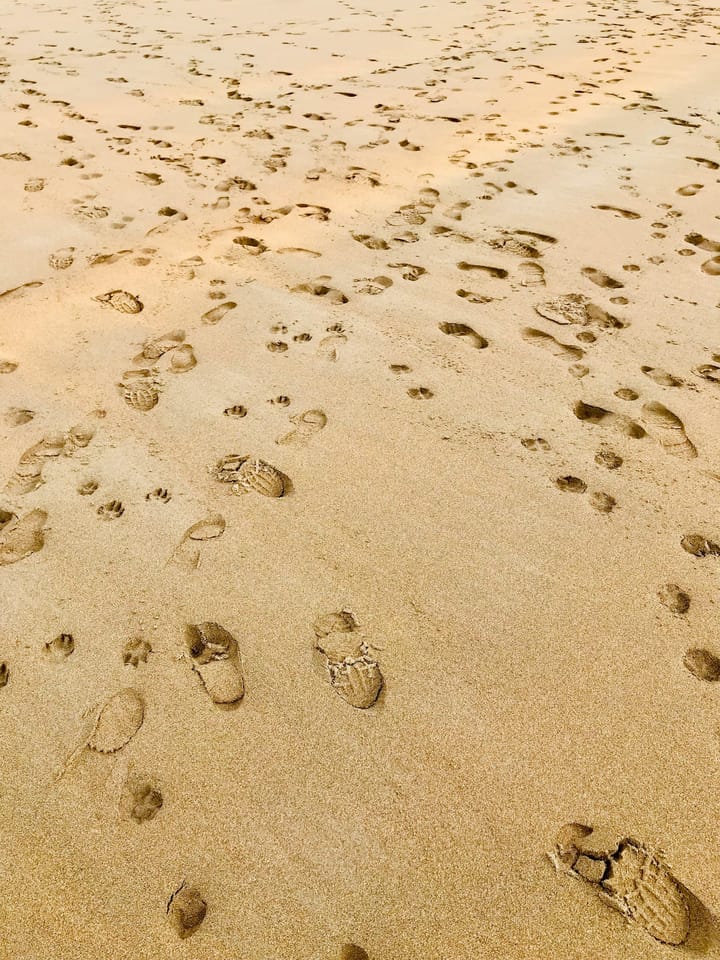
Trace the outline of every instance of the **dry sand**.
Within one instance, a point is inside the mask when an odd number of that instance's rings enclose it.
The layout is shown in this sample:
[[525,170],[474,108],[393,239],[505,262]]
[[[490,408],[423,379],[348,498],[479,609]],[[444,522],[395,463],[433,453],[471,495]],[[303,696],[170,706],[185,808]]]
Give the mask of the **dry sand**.
[[[561,825],[574,820],[660,849],[692,896],[688,955],[720,957],[718,809],[720,685],[696,678],[682,662],[690,646],[720,654],[716,598],[720,557],[691,555],[680,542],[692,533],[720,542],[720,342],[719,51],[718,7],[647,0],[630,3],[435,2],[406,8],[333,2],[24,3],[0,5],[1,54],[0,389],[2,448],[0,559],[2,677],[0,954],[13,960],[115,958],[331,960],[368,956],[373,960],[657,958],[672,952],[602,902],[593,886],[556,872],[547,856]],[[237,642],[196,663],[187,643],[187,624],[220,623]],[[183,882],[170,915],[205,900],[206,917],[190,939],[180,939],[165,907]],[[352,610],[356,630],[318,641],[313,626],[320,615]],[[359,710],[340,695],[343,670],[364,676],[371,705]],[[217,706],[208,692],[234,682],[242,673],[245,695],[234,710]],[[226,460],[217,480],[217,461],[232,454],[268,462],[285,476]],[[313,648],[356,642],[350,666]],[[259,496],[258,483],[279,484],[284,497]],[[63,761],[86,743],[61,778]]]

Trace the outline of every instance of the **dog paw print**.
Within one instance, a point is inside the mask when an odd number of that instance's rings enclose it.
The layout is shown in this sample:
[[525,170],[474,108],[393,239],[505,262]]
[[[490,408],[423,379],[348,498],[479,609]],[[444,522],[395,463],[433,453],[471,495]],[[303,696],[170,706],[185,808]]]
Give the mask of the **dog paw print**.
[[97,513],[103,520],[113,520],[121,517],[124,513],[124,507],[121,501],[117,500],[112,500],[98,507]]
[[167,489],[158,487],[146,495],[145,499],[148,501],[158,500],[164,503],[167,503],[173,498]]
[[141,663],[146,663],[149,655],[152,651],[151,645],[146,639],[136,638],[132,638],[124,645],[122,657],[124,664],[136,667]]

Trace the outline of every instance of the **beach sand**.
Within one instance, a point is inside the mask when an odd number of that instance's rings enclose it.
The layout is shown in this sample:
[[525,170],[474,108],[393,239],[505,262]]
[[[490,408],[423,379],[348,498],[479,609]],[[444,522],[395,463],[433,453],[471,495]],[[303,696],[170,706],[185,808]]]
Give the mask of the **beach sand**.
[[222,0],[48,4],[33,0],[1,8],[0,429],[2,440],[0,673],[2,846],[0,956],[13,959],[221,960],[515,960],[664,957],[673,952],[601,900],[599,886],[556,871],[548,857],[561,825],[576,821],[661,851],[690,903],[690,934],[679,954],[720,957],[718,816],[720,685],[693,675],[682,660],[690,647],[720,655],[717,608],[720,474],[720,130],[717,100],[720,35],[717,9],[697,3],[430,3],[402,8],[324,0],[246,5]]

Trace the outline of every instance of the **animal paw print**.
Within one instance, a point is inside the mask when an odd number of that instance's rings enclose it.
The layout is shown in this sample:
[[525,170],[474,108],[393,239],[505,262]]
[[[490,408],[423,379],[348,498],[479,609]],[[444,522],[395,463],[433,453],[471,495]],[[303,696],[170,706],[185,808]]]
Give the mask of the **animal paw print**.
[[98,507],[97,513],[103,520],[112,520],[121,517],[124,513],[124,507],[121,501],[117,500],[112,500]]
[[131,638],[125,645],[123,649],[123,664],[137,667],[141,662],[146,663],[149,655],[152,651],[151,644],[146,639],[138,638]]
[[56,661],[61,661],[67,658],[74,652],[75,646],[75,642],[72,634],[62,633],[52,640],[47,642],[44,647],[45,654],[50,658]]
[[99,483],[94,480],[88,480],[78,486],[77,491],[81,496],[89,496],[95,493],[99,487]]
[[148,501],[158,500],[164,503],[167,503],[173,498],[167,489],[158,487],[146,495],[145,499]]

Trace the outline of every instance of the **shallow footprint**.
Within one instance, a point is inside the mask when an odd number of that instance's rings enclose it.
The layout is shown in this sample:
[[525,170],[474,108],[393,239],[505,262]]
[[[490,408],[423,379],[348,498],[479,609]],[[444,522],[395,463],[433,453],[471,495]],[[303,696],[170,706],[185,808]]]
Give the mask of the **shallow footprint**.
[[623,283],[612,278],[608,275],[598,269],[591,267],[584,267],[580,273],[599,287],[610,289],[619,289],[624,287]]
[[584,356],[584,351],[579,347],[562,343],[558,341],[551,335],[541,330],[534,328],[526,327],[521,332],[522,338],[527,342],[532,343],[548,351],[558,358],[575,361]]
[[666,452],[683,459],[692,459],[698,456],[695,446],[686,435],[682,420],[666,407],[658,402],[652,401],[644,404],[642,408],[643,416],[648,428],[648,432],[663,448]]
[[575,416],[580,420],[599,425],[606,425],[627,436],[637,439],[643,438],[646,434],[645,430],[628,416],[611,411],[601,407],[578,401],[573,408]]
[[275,442],[281,445],[292,445],[303,446],[307,444],[313,436],[322,430],[327,425],[327,417],[323,411],[318,409],[311,409],[291,417],[290,420],[296,427]]
[[645,365],[641,365],[641,372],[658,385],[670,387],[678,387],[686,385],[683,380],[674,376],[661,368],[656,368]]
[[226,315],[229,312],[237,307],[237,303],[230,301],[225,301],[225,302],[203,314],[201,318],[202,322],[209,325],[214,325],[220,322]]
[[438,325],[441,332],[447,335],[460,338],[464,338],[470,345],[478,349],[485,349],[488,345],[488,341],[471,327],[465,324],[449,322],[443,322]]

